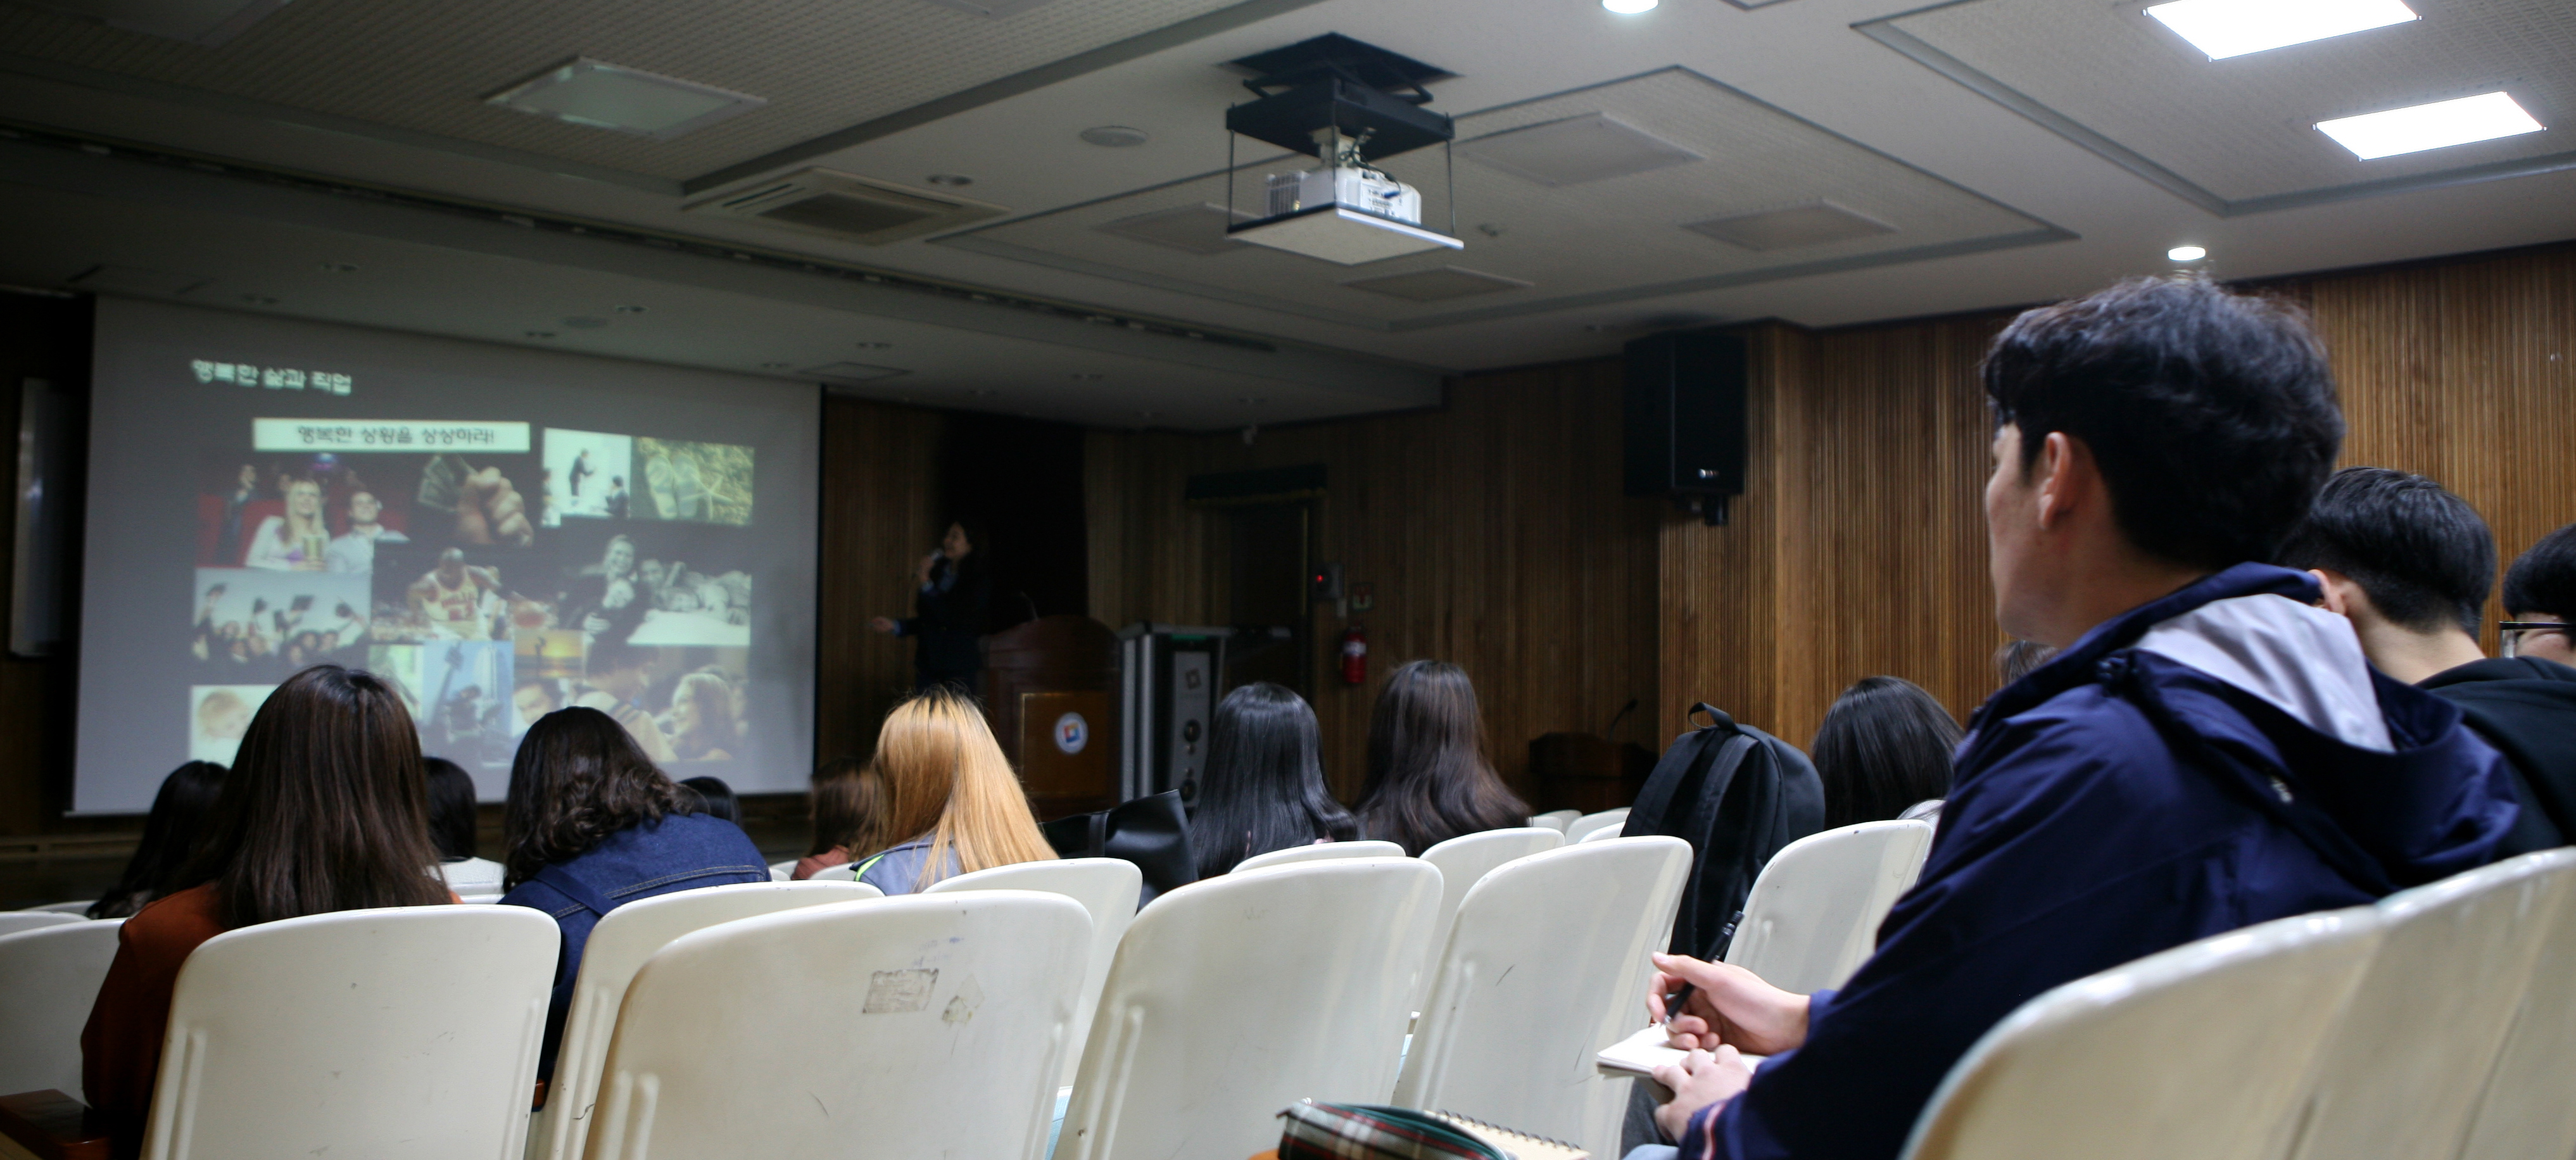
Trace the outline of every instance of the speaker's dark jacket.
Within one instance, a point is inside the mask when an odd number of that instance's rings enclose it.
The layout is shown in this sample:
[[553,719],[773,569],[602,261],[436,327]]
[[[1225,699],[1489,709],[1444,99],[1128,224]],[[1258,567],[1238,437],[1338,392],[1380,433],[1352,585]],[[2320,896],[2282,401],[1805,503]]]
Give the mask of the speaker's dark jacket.
[[991,586],[989,570],[971,563],[965,565],[943,558],[934,565],[931,580],[917,591],[915,616],[899,622],[902,634],[916,638],[915,665],[924,680],[969,680],[984,666],[979,642],[987,622]]

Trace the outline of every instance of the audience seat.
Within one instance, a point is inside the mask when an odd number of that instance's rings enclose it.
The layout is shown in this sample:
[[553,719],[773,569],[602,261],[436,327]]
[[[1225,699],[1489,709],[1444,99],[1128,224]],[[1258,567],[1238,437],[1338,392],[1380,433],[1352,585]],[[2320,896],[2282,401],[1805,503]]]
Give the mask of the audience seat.
[[1651,970],[1647,956],[1667,940],[1692,859],[1691,846],[1678,837],[1654,836],[1591,842],[1527,856],[1494,869],[1468,890],[1434,969],[1429,994],[1393,1098],[1402,1106],[1448,1111],[1579,1144],[1596,1157],[1616,1157],[1630,1084],[1605,1081],[1594,1069],[1593,1052],[1645,1026],[1644,992]]
[[2049,990],[1995,1025],[1954,1067],[1914,1127],[1904,1160],[2269,1160],[2287,1146],[2308,1068],[2367,967],[2383,926],[2379,912],[2368,906],[2282,919],[2191,943]]
[[843,863],[818,870],[803,881],[824,881],[855,882],[857,878],[858,863]]
[[[2307,1124],[2292,1160],[2421,1160],[2456,1156],[2513,1016],[2532,978],[2535,959],[2576,882],[2576,847],[2525,855],[2391,896],[2378,903],[2385,933],[2341,1023],[2332,1032],[2312,1071]],[[2204,1058],[2238,1067],[2227,1055],[2203,1052]],[[2564,1100],[2564,1073],[2556,1079]]]
[[2565,1158],[2576,1155],[2576,1100],[2568,1099],[2567,1082],[2576,1072],[2576,890],[2567,891],[2535,957],[2531,982],[2515,1015],[2471,1125],[2462,1160],[2521,1160],[2528,1157]]
[[1084,858],[1031,862],[992,868],[944,879],[926,888],[922,893],[1002,889],[1039,891],[1064,895],[1082,903],[1092,919],[1092,934],[1085,976],[1067,1049],[1057,1082],[1060,1087],[1072,1084],[1080,1063],[1081,1050],[1119,943],[1136,916],[1142,894],[1142,874],[1135,864],[1115,858]]
[[1840,986],[1874,951],[1878,928],[1897,899],[1916,882],[1928,852],[1934,827],[1921,821],[1878,821],[1837,828],[1805,836],[1780,849],[1764,867],[1749,893],[1742,918],[1723,958],[1774,985],[1801,994]]
[[1141,912],[1117,951],[1056,1148],[1054,1160],[1129,1160],[1247,1156],[1278,1143],[1278,1111],[1301,1099],[1383,1104],[1392,1091],[1408,1015],[1409,988],[1427,952],[1427,932],[1441,895],[1440,872],[1419,858],[1360,858],[1242,870],[1175,889]]
[[86,918],[88,910],[96,903],[96,899],[81,899],[45,904],[23,908],[21,912],[61,913]]
[[1327,842],[1291,847],[1252,856],[1236,864],[1232,873],[1308,861],[1406,856],[1402,846],[1390,841],[1361,840],[1345,842]]
[[[1442,872],[1443,894],[1440,909],[1433,922],[1429,946],[1434,958],[1447,943],[1454,919],[1466,894],[1493,869],[1516,859],[1554,849],[1564,844],[1563,832],[1548,827],[1527,827],[1487,831],[1459,836],[1432,846],[1420,856]],[[1416,989],[1412,1007],[1421,1011],[1430,989],[1433,973],[1426,970]]]
[[88,921],[81,915],[54,911],[34,910],[0,912],[0,936],[45,928],[63,924]]
[[1580,842],[1593,833],[1604,828],[1616,829],[1623,828],[1630,809],[1624,807],[1580,816],[1566,826],[1566,842],[1571,843]]
[[1552,828],[1562,834],[1570,824],[1581,816],[1581,811],[1570,809],[1562,809],[1543,813],[1531,816],[1528,820],[1530,826]]
[[621,1003],[638,970],[656,953],[678,937],[718,924],[792,909],[882,897],[875,887],[854,883],[773,882],[714,886],[645,898],[620,906],[599,920],[587,941],[567,1014],[547,1102],[531,1121],[529,1156],[538,1160],[575,1160],[582,1155],[602,1066]]
[[56,1089],[68,1093],[81,1092],[82,1052],[79,1038],[101,983],[117,949],[122,919],[54,925],[0,936],[0,1046],[0,1094]]
[[770,874],[773,881],[788,881],[792,879],[793,871],[797,863],[798,859],[791,859],[774,863],[769,866]]
[[965,891],[811,907],[748,918],[682,935],[638,971],[619,1013],[585,1154],[595,1160],[834,1157],[852,1160],[904,1160],[948,1156],[996,1160],[1039,1160],[1046,1144],[1061,1053],[1067,1050],[1089,945],[1091,922],[1081,905],[1060,895],[1025,891]]

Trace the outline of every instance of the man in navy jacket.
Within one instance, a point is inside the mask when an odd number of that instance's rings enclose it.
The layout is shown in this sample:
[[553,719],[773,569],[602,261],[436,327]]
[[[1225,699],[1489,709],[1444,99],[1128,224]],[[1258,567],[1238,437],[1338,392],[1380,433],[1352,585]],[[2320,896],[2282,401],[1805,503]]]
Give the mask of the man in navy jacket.
[[[1657,1076],[1677,1097],[1657,1111],[1684,1158],[1894,1158],[1943,1075],[1980,1036],[2018,1005],[2060,984],[2202,937],[2274,918],[2365,902],[2489,862],[2517,812],[2497,754],[2463,728],[2458,708],[2372,671],[2349,622],[2321,609],[2312,577],[2265,564],[2327,477],[2344,430],[2322,351],[2295,314],[2196,279],[2128,282],[2088,297],[2025,313],[1998,338],[1982,372],[1998,426],[1985,505],[2000,627],[2065,651],[1985,704],[1957,752],[1954,787],[1925,870],[1882,927],[1877,952],[1840,990],[1793,996],[1737,968],[1662,955],[1650,1005],[1686,981],[1696,990],[1670,1024],[1675,1046],[1703,1049]],[[1772,1056],[1755,1074],[1737,1053]]]

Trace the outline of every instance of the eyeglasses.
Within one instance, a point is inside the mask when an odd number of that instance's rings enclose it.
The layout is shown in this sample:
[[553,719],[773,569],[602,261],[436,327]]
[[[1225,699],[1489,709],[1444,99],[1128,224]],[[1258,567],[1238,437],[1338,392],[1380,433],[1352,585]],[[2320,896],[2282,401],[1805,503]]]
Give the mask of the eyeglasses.
[[2497,626],[2500,630],[2501,652],[2504,657],[2516,657],[2524,645],[2527,636],[2550,632],[2567,633],[2573,626],[2564,622],[2542,621],[2500,621]]

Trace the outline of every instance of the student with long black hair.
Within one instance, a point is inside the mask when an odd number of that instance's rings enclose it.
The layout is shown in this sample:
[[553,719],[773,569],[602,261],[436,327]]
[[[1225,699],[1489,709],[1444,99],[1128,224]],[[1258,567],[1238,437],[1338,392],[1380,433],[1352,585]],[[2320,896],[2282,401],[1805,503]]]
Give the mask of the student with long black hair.
[[190,760],[167,775],[154,800],[135,851],[116,884],[85,912],[93,920],[131,917],[145,905],[167,893],[185,868],[228,770],[221,764]]
[[1941,704],[1920,687],[1895,676],[1871,676],[1856,683],[1839,696],[1816,733],[1810,752],[1824,788],[1826,828],[1897,818],[1911,806],[1946,797],[1950,782],[1951,756],[1961,737],[1960,727]]
[[1365,836],[1398,842],[1414,857],[1437,843],[1461,835],[1528,824],[1529,808],[1502,781],[1486,756],[1481,718],[1473,686],[1464,670],[1451,663],[1423,660],[1397,667],[1374,706],[1369,736],[1367,778],[1357,816]]
[[462,895],[489,895],[500,891],[505,873],[499,862],[477,856],[478,796],[471,776],[460,766],[440,757],[425,758],[432,839],[438,850],[440,872],[450,888]]
[[1207,760],[1189,819],[1189,839],[1201,880],[1223,874],[1248,857],[1281,849],[1327,841],[1347,841],[1357,837],[1357,819],[1327,791],[1320,761],[1320,732],[1314,710],[1294,692],[1273,683],[1257,682],[1234,690],[1221,701],[1213,717]]

